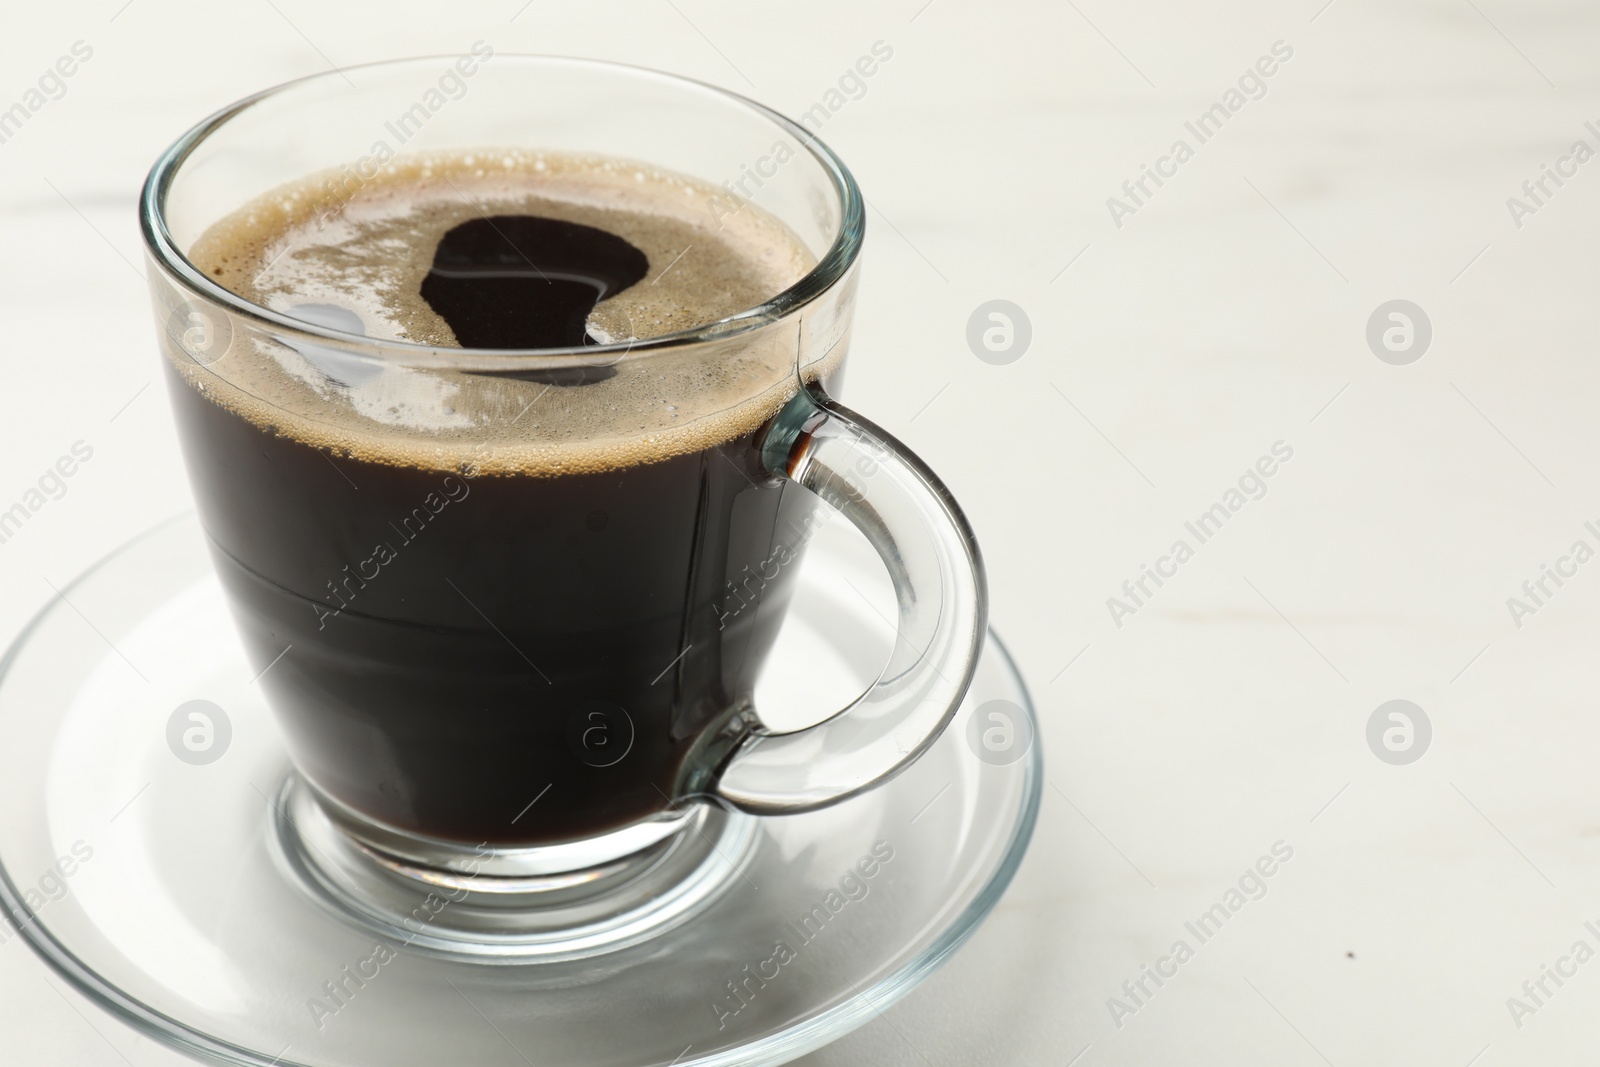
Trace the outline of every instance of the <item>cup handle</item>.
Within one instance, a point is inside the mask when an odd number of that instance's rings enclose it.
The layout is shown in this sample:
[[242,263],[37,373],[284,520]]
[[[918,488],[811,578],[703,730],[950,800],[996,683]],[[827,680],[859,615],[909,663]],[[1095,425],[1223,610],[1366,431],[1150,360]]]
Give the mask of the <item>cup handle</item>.
[[891,576],[898,604],[897,639],[888,663],[878,680],[858,699],[819,725],[779,734],[757,726],[726,760],[710,792],[735,808],[759,814],[795,813],[822,807],[870,789],[896,775],[929,748],[952,719],[971,683],[986,632],[987,590],[981,556],[967,520],[943,484],[908,448],[884,431],[812,387],[800,391],[775,418],[762,441],[762,464],[771,474],[806,487],[852,522],[879,552]]

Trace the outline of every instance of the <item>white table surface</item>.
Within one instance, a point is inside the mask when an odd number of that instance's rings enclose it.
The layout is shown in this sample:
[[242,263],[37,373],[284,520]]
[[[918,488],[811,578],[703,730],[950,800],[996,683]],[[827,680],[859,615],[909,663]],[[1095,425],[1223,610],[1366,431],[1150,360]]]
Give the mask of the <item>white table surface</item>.
[[[547,0],[350,5],[302,0],[101,0],[9,8],[0,42],[0,109],[80,39],[94,55],[0,152],[1,508],[81,438],[95,456],[0,552],[0,635],[9,638],[62,584],[129,536],[189,506],[139,274],[134,194],[155,155],[198,116],[270,83],[337,65],[470,46],[619,58],[710,80],[798,113],[880,39],[895,55],[825,128],[874,204],[848,400],[913,445],[968,508],[988,556],[995,622],[1018,656],[1039,702],[1050,783],[1031,853],[997,913],[947,967],[883,1018],[805,1061],[812,1064],[1548,1064],[1591,1057],[1600,963],[1584,966],[1535,1013],[1515,1021],[1506,1003],[1600,919],[1600,719],[1591,703],[1598,662],[1581,642],[1600,622],[1600,565],[1587,565],[1518,628],[1505,602],[1600,518],[1600,371],[1595,370],[1600,162],[1588,163],[1518,228],[1505,202],[1600,119],[1598,9],[1559,1],[1462,0],[1139,3],[815,2],[783,8],[716,0],[558,5]],[[0,947],[0,1063],[154,1065],[184,1062],[86,1004],[14,940]],[[1280,439],[1294,458],[1136,614],[1115,625],[1106,603]],[[1281,39],[1294,58],[1119,229],[1105,203]],[[1135,1014],[1115,1021],[1107,1004],[1239,878],[1280,839],[1294,857]],[[1009,366],[980,362],[964,340],[969,313],[994,297],[1016,302],[1032,319],[1032,347]],[[1432,347],[1411,366],[1380,362],[1364,340],[1369,314],[1395,297],[1415,301],[1433,322]],[[1393,767],[1368,750],[1367,718],[1394,697],[1425,708],[1435,736],[1421,761]]]

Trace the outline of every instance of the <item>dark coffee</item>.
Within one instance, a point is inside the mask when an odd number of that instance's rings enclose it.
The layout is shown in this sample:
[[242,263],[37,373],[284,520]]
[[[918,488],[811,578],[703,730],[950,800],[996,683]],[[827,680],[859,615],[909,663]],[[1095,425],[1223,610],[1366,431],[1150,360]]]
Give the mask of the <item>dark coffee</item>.
[[597,303],[643,280],[649,266],[647,256],[624,239],[595,227],[529,215],[505,215],[472,219],[449,230],[439,242],[430,270],[419,290],[432,309],[445,320],[464,348],[559,348],[593,343],[586,324]]
[[[465,842],[544,844],[591,836],[658,814],[697,790],[744,730],[755,679],[781,622],[815,498],[764,476],[754,444],[762,417],[703,418],[671,448],[620,435],[603,420],[632,386],[622,379],[563,386],[464,374],[439,379],[394,369],[345,368],[305,345],[303,359],[239,349],[203,370],[176,353],[166,368],[200,512],[242,636],[301,770],[337,802],[393,828]],[[527,342],[531,331],[572,344],[573,307],[601,300],[594,319],[637,324],[646,314],[614,303],[641,285],[656,209],[648,187],[631,200],[635,223],[541,201],[526,215],[503,195],[488,226],[460,221],[397,180],[383,192],[392,214],[425,215],[431,247],[415,249],[407,306],[374,329],[371,291],[354,294],[347,312],[372,332],[418,320],[422,297],[450,330],[480,348]],[[288,221],[264,237],[252,229],[212,227],[193,255],[250,298],[287,307],[327,299],[327,287],[250,289],[237,272],[281,252]],[[694,278],[744,275],[748,284],[771,289],[770,253],[706,239],[700,254],[724,259]],[[739,379],[711,371],[700,396],[660,399],[701,402],[710,413],[742,410]],[[764,298],[719,290],[685,313],[706,322]],[[344,241],[352,227],[319,216],[315,232],[285,258],[316,261],[315,240]],[[509,248],[567,284],[544,291],[504,263]],[[785,272],[804,268],[804,251],[793,237]],[[669,266],[655,250],[646,262],[652,277]],[[358,205],[343,205],[340,219],[361,221]],[[678,308],[652,318],[676,329]]]

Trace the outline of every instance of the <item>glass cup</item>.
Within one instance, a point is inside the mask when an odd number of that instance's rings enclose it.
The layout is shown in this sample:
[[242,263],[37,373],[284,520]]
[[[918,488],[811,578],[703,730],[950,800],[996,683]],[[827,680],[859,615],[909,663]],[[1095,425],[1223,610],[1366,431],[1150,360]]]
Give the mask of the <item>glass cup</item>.
[[[902,443],[833,400],[849,339],[864,221],[862,197],[844,164],[802,127],[739,95],[659,72],[588,60],[496,54],[481,42],[469,54],[381,63],[297,80],[233,104],[185,133],[152,168],[140,205],[158,336],[198,510],[244,646],[279,723],[298,778],[279,803],[342,883],[374,895],[397,878],[438,886],[498,887],[525,905],[615,881],[693,831],[704,838],[732,812],[773,815],[819,808],[880,784],[916,759],[949,723],[970,683],[986,626],[982,564],[967,521],[938,479]],[[215,284],[186,254],[203,230],[252,199],[321,171],[353,193],[393,161],[421,153],[514,148],[637,160],[709,182],[703,222],[714,229],[753,203],[787,224],[817,259],[814,269],[766,303],[700,328],[628,343],[541,350],[435,348],[364,337],[350,321],[309,308],[294,316],[253,304]],[[779,733],[764,726],[751,697],[821,508],[843,513],[883,556],[899,602],[895,648],[879,679],[852,704],[809,728]],[[397,419],[366,402],[374,381],[434,418]],[[286,369],[283,387],[264,394],[242,371],[268,360]],[[448,419],[456,396],[472,397],[470,425]]]

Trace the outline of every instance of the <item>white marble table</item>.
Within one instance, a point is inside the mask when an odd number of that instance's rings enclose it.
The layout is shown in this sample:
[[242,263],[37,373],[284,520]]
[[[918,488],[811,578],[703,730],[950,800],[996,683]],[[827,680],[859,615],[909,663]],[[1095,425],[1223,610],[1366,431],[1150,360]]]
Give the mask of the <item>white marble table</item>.
[[[874,207],[849,400],[914,445],[968,507],[988,555],[996,620],[1036,689],[1051,783],[1031,854],[997,913],[954,961],[903,1004],[806,1063],[1108,1065],[1155,1063],[1520,1065],[1578,1061],[1592,1051],[1600,963],[1560,962],[1600,919],[1600,721],[1591,702],[1598,667],[1583,638],[1600,622],[1600,564],[1576,565],[1534,605],[1520,590],[1600,521],[1600,372],[1594,368],[1600,162],[1562,163],[1577,139],[1600,150],[1596,10],[1547,0],[1248,3],[809,3],[783,12],[715,0],[567,5],[509,0],[356,5],[103,0],[7,12],[0,110],[19,100],[79,40],[93,52],[0,148],[0,317],[7,340],[0,400],[0,510],[81,440],[94,455],[0,552],[0,636],[9,638],[58,586],[130,535],[186,507],[188,494],[155,365],[132,206],[154,155],[195,118],[243,94],[294,75],[393,55],[460,50],[481,37],[500,50],[565,52],[627,60],[705,78],[799,113],[880,39],[894,55],[829,121],[823,135],[851,162]],[[181,1062],[71,994],[16,940],[0,947],[0,1062],[155,1065]],[[978,360],[964,338],[970,313],[991,298],[1024,308],[1033,338],[1023,358],[1001,366]],[[1381,361],[1366,341],[1368,316],[1391,299],[1412,300],[1431,321],[1431,345],[1407,366]],[[1394,766],[1368,748],[1368,717],[1391,698],[1424,708],[1433,736],[1423,759]],[[1281,441],[1287,459],[1203,542],[1187,529]],[[1188,928],[1278,844],[1281,861],[1204,944]],[[1231,101],[1227,94],[1278,41],[1293,54]],[[1568,171],[1533,201],[1521,189],[1547,165]],[[1576,973],[1528,999],[1544,965]],[[1147,563],[1171,575],[1128,598]],[[1162,561],[1182,538],[1193,558]],[[1209,129],[1187,128],[1220,102]]]

